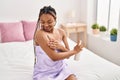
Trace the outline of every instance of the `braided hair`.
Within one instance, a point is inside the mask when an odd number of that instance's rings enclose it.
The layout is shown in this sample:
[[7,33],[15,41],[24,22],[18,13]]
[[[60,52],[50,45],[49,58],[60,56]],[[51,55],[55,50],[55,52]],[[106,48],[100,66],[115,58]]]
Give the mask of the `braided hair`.
[[44,6],[44,7],[40,9],[40,12],[38,18],[37,24],[37,28],[40,28],[39,24],[40,18],[42,14],[49,14],[53,16],[56,21],[56,13],[55,9],[50,6]]
[[[44,6],[41,10],[40,8],[39,18],[40,18],[42,14],[49,14],[53,16],[55,20],[56,18],[56,13],[55,9],[50,6]],[[38,18],[38,20],[39,20],[39,19]]]

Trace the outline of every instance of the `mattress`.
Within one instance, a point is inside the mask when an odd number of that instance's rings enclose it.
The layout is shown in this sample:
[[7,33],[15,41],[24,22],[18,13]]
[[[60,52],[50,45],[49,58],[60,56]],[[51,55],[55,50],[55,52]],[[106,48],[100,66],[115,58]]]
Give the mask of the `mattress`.
[[[30,41],[23,42],[19,42],[1,43],[0,46],[0,80],[32,80],[33,71],[34,63],[34,55],[33,40],[28,40]],[[83,49],[80,53],[80,59],[77,61],[74,60],[74,56],[70,57],[69,59],[65,59],[67,64],[71,71],[75,74],[78,79],[79,80],[120,80],[120,67],[100,57],[94,53],[89,50],[85,48],[83,48]],[[68,40],[68,41],[70,45],[70,49],[73,49],[73,47],[76,43],[69,39]]]
[[[86,48],[82,48],[84,49],[80,52],[80,59],[76,61],[75,59],[74,61],[74,56],[70,57],[70,59],[66,60],[69,67],[76,75],[78,78],[78,80],[120,80],[120,66],[117,65],[113,63],[106,60],[87,49]],[[76,43],[69,39],[68,40],[70,44],[70,48],[71,50]]]

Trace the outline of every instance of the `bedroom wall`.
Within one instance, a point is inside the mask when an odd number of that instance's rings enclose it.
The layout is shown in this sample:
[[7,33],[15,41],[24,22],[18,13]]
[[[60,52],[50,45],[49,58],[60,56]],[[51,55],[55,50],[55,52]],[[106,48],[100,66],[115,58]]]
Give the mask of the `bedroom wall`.
[[27,20],[37,20],[39,11],[41,7],[42,8],[43,6],[47,6],[50,5],[56,9],[57,15],[57,22],[58,24],[67,22],[68,21],[67,16],[68,13],[72,11],[74,11],[76,14],[76,19],[74,20],[79,21],[80,21],[80,7],[79,9],[80,5],[80,0],[74,0],[76,1],[72,0],[0,0],[0,21],[12,21]]

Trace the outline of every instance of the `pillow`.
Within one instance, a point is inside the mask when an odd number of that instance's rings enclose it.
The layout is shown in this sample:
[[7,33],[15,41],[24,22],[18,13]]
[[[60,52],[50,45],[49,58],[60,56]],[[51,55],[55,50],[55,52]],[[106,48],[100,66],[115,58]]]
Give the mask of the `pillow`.
[[1,28],[0,30],[0,44],[1,42]]
[[20,22],[16,22],[12,23],[14,22],[10,22],[8,23],[0,23],[1,37],[1,39],[3,43],[6,42],[10,42],[21,41],[25,41],[23,30],[22,23]]
[[12,67],[17,67],[15,68],[19,67],[32,66],[33,68],[34,64],[34,53],[33,40],[29,40],[31,41],[20,42],[16,42],[4,43],[0,43],[0,58],[1,64],[4,64],[2,65],[6,64]]
[[36,23],[38,22],[34,21],[21,21],[23,25],[24,35],[26,40],[30,40],[33,39],[34,34],[36,27]]

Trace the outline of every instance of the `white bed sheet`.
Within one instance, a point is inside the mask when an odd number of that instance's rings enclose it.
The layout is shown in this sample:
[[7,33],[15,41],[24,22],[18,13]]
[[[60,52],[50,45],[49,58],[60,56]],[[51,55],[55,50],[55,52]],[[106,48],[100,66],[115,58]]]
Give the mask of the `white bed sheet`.
[[[75,73],[78,78],[78,80],[120,80],[120,66],[118,66],[106,60],[95,54],[89,50],[85,48],[83,48],[83,49],[80,53],[80,59],[79,61],[75,61],[74,58],[74,56],[70,57],[70,59],[66,60],[71,70]],[[70,44],[70,45],[71,50],[75,44],[75,42],[73,42],[73,41],[69,39],[70,40],[68,40]]]
[[34,53],[33,42],[31,39],[30,41],[24,42],[18,42],[2,43],[0,45],[0,80],[32,80],[33,71],[34,61]]
[[[16,42],[0,44],[0,80],[32,80],[34,61],[34,57],[33,42],[31,39],[30,41],[24,42]],[[80,59],[79,61],[75,61],[73,58],[75,57],[73,56],[68,59],[66,59],[66,63],[67,62],[70,69],[75,73],[78,78],[78,80],[120,80],[120,67],[100,57],[96,55],[92,52],[85,48],[83,48],[83,49],[80,53]],[[68,39],[70,46],[71,50],[75,44],[72,40]]]

